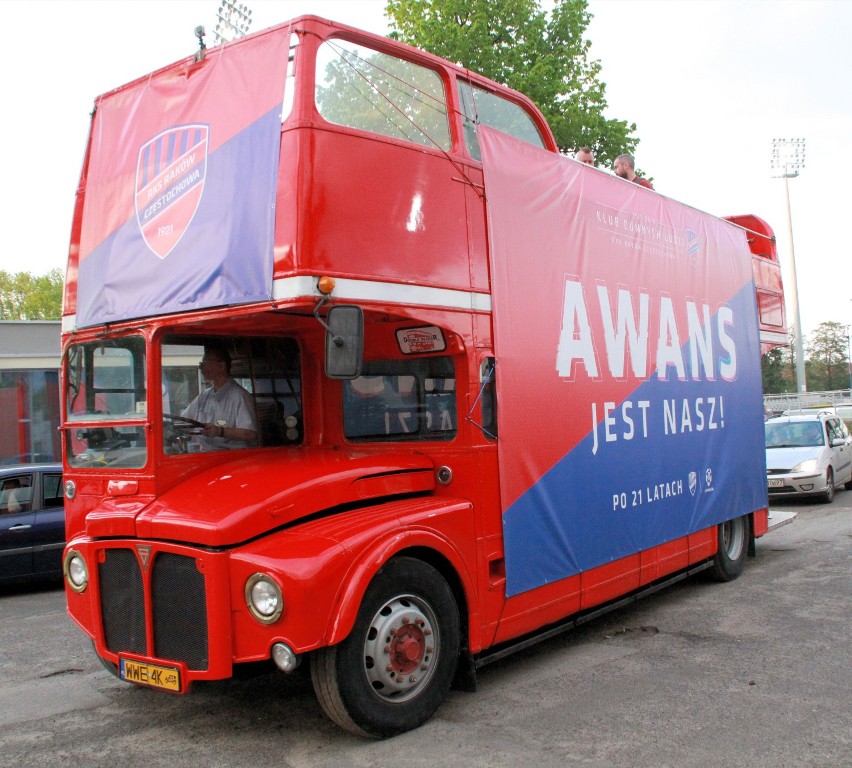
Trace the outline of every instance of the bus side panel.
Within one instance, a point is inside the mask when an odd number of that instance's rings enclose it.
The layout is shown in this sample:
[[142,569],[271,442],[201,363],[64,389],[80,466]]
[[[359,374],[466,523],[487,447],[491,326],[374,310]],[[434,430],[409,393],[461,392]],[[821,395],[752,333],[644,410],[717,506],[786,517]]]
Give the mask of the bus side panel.
[[689,563],[689,537],[682,537],[673,541],[665,543],[651,550],[641,552],[642,558],[641,584],[645,585],[665,575],[687,567]]
[[487,291],[486,264],[481,260],[474,267],[470,265],[465,203],[465,185],[456,181],[457,171],[444,155],[400,142],[394,143],[360,135],[350,129],[330,127],[304,129],[303,156],[310,161],[311,184],[299,191],[311,216],[304,218],[296,249],[295,270],[301,272],[370,280],[406,283],[468,291],[474,286]]
[[752,533],[755,538],[759,538],[767,533],[769,529],[768,520],[768,509],[762,509],[754,512],[752,519]]
[[506,562],[506,593],[508,598],[583,573],[583,607],[602,602],[685,564],[684,546],[670,543],[766,506],[760,344],[751,258],[744,230],[631,183],[524,144],[497,132],[481,129],[487,197],[499,429],[500,482]]
[[[507,641],[559,621],[569,615],[606,603],[649,583],[681,570],[691,564],[704,560],[712,554],[711,545],[715,547],[715,527],[706,530],[587,571],[579,575],[520,594],[507,600],[505,612],[494,643]],[[695,557],[690,556],[694,547]]]

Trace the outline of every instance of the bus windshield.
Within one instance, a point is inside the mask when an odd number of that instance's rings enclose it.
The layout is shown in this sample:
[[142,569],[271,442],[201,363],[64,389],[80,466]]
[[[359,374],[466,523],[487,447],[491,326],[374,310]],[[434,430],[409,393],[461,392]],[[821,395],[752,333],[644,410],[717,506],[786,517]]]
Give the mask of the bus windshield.
[[143,467],[147,458],[146,434],[144,424],[147,414],[147,394],[145,378],[145,341],[139,335],[71,345],[65,357],[66,375],[65,401],[67,422],[66,449],[69,464],[73,467]]
[[302,407],[298,346],[292,339],[247,337],[183,336],[173,335],[165,338],[162,347],[163,403],[163,452],[168,455],[244,449],[270,445],[279,446],[300,443],[302,434]]

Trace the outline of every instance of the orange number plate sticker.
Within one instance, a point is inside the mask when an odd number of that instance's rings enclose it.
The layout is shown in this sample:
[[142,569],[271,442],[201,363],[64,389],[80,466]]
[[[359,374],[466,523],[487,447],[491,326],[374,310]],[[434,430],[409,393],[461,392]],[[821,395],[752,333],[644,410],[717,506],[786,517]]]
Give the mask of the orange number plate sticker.
[[180,692],[180,668],[152,664],[124,658],[120,658],[119,672],[121,679],[133,683],[176,692]]

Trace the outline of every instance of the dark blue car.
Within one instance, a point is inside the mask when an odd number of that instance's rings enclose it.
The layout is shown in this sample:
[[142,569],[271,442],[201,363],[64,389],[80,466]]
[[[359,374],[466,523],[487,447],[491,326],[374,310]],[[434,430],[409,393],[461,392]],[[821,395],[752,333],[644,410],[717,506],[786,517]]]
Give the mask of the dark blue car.
[[62,556],[65,540],[65,521],[61,463],[0,466],[0,584],[26,580],[60,576],[62,571]]

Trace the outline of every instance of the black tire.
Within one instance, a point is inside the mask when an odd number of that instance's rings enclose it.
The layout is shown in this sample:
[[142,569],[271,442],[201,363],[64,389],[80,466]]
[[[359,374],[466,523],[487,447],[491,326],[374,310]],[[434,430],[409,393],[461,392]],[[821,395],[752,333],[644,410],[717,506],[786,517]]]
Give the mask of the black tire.
[[378,738],[392,736],[418,727],[432,715],[447,695],[457,666],[460,643],[460,622],[458,608],[451,589],[436,569],[421,561],[410,558],[398,558],[387,563],[377,574],[367,589],[352,631],[346,639],[337,645],[319,650],[312,657],[311,674],[314,690],[326,715],[343,729],[355,735]]
[[826,471],[826,489],[820,496],[821,500],[826,503],[833,503],[835,495],[834,477],[833,470],[830,465]]
[[746,515],[725,522],[717,526],[718,549],[713,561],[713,578],[720,582],[727,582],[736,579],[743,571],[748,552],[750,533],[750,517]]

